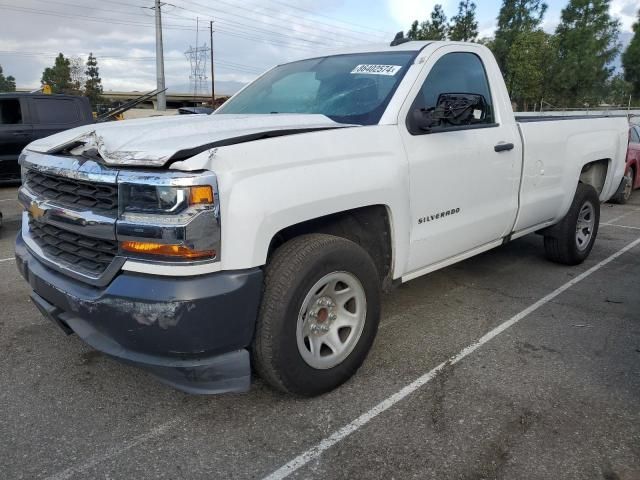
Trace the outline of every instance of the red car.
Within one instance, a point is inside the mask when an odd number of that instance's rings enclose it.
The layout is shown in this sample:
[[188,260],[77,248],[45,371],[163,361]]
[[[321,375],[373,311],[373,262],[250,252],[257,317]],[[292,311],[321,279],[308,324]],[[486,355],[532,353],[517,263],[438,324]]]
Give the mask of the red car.
[[628,202],[632,195],[634,189],[640,188],[640,126],[636,125],[631,125],[629,131],[629,141],[627,155],[625,176],[623,179],[624,188],[617,193],[611,200],[621,204]]

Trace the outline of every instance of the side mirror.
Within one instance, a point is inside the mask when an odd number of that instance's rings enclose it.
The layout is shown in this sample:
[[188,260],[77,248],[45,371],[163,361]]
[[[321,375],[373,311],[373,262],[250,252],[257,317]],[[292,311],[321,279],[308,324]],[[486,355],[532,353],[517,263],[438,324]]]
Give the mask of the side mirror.
[[452,126],[470,125],[484,122],[488,113],[488,106],[484,97],[480,94],[454,93],[446,93],[439,96],[435,112],[443,121]]
[[407,123],[409,131],[414,135],[419,135],[432,132],[435,127],[452,127],[477,124],[485,122],[487,117],[490,113],[489,108],[485,99],[482,95],[477,94],[455,93],[446,93],[439,95],[437,103],[435,107],[427,108],[416,108],[412,110]]
[[412,134],[417,135],[431,132],[432,128],[440,123],[440,119],[434,117],[434,109],[416,108],[411,112],[411,116],[409,124],[409,129]]

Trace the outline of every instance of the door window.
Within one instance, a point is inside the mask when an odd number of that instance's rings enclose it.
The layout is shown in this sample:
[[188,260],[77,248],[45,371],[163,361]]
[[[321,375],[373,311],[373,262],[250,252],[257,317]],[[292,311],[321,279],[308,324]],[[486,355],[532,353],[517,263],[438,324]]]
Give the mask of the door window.
[[636,128],[632,127],[630,130],[630,142],[633,143],[640,143],[640,137]]
[[13,99],[0,99],[0,124],[5,125],[23,124],[22,113],[19,99]]
[[[495,118],[490,89],[485,69],[481,60],[476,54],[464,52],[456,52],[445,55],[436,62],[429,73],[411,109],[423,109],[427,111],[434,111],[445,94],[464,94],[481,95],[484,100],[484,112],[482,116],[476,116],[469,124],[464,126],[468,128],[495,124]],[[440,130],[445,130],[452,126],[444,119],[433,125]],[[455,129],[461,129],[457,125]]]
[[44,124],[72,124],[79,122],[79,113],[75,101],[72,99],[58,98],[52,97],[50,98],[35,98],[35,107],[39,123]]

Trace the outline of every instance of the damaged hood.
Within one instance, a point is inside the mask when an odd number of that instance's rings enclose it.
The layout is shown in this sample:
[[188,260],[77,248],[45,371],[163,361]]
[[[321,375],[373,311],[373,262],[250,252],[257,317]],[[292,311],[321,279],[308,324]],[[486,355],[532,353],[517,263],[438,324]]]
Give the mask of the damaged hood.
[[352,126],[335,122],[323,115],[314,114],[231,115],[223,114],[213,115],[181,115],[87,125],[66,131],[35,141],[28,146],[27,150],[43,153],[59,153],[66,150],[73,155],[90,155],[99,159],[105,164],[115,166],[144,166],[161,167],[171,160],[182,160],[210,148],[255,140],[271,136],[280,136],[311,131]]

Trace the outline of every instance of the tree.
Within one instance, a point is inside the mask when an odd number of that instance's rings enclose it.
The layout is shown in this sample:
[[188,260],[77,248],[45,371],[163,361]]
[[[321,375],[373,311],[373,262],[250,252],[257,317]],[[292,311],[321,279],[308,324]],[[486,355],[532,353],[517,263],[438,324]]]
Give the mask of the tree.
[[51,88],[53,93],[67,93],[72,91],[72,85],[70,63],[69,59],[65,58],[61,52],[56,59],[53,67],[48,67],[44,70],[41,81],[42,85],[49,85]]
[[2,66],[0,66],[0,92],[14,92],[16,88],[15,78],[12,76],[4,76]]
[[424,40],[447,40],[448,29],[447,18],[443,10],[442,5],[436,4],[431,14],[431,21],[426,21],[421,24],[421,35]]
[[94,106],[102,102],[102,97],[103,89],[99,72],[98,63],[96,58],[91,52],[86,63],[86,69],[85,73],[86,77],[86,81],[84,87],[84,93],[89,99],[91,104]]
[[449,28],[449,35],[451,40],[460,41],[476,41],[478,34],[478,23],[476,20],[476,5],[473,1],[467,0],[463,0],[459,2],[458,14],[451,18],[452,22]]
[[622,56],[622,62],[624,69],[624,79],[631,84],[633,94],[636,99],[640,100],[640,9],[638,12],[638,21],[633,26],[634,35],[629,45]]
[[626,107],[628,106],[630,98],[633,92],[633,86],[631,82],[626,81],[623,74],[617,74],[610,79],[606,87],[607,94],[605,98],[606,103],[617,106]]
[[581,106],[598,104],[604,96],[608,80],[614,70],[610,63],[618,56],[620,48],[618,40],[619,22],[609,15],[610,0],[571,0],[562,12],[561,21],[557,28],[558,55],[557,70],[554,76],[556,90],[560,97],[560,103],[565,106]]
[[419,24],[417,20],[413,22],[411,28],[407,33],[407,37],[412,40],[446,40],[448,31],[447,19],[441,4],[436,4],[430,16],[431,20],[427,20]]
[[551,94],[548,89],[553,72],[553,61],[556,55],[554,38],[540,29],[535,30],[525,30],[516,37],[507,60],[510,67],[506,83],[511,86],[509,93],[511,97],[523,111],[528,111],[532,105],[535,105],[544,98],[550,99]]
[[81,94],[85,81],[84,63],[81,58],[76,56],[69,59],[70,65],[70,73],[72,88],[79,94]]
[[410,29],[407,33],[407,38],[411,40],[420,40],[420,29],[418,20],[415,20],[412,24]]
[[517,36],[524,31],[532,31],[537,29],[540,25],[547,9],[547,4],[542,0],[504,0],[498,16],[498,24],[493,43],[493,52],[500,67],[506,78],[509,72],[508,59],[509,55]]

